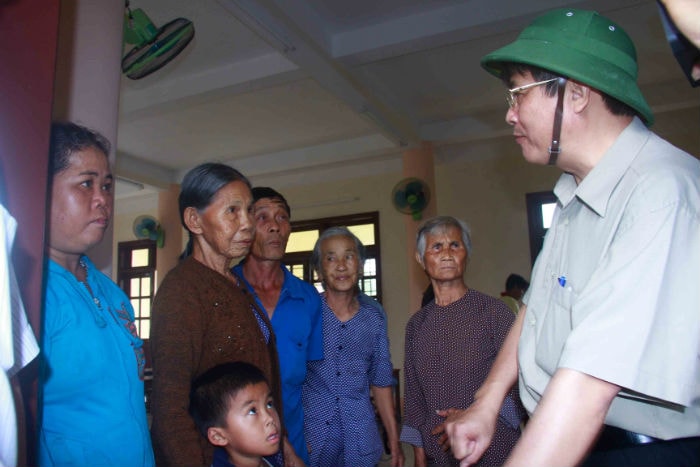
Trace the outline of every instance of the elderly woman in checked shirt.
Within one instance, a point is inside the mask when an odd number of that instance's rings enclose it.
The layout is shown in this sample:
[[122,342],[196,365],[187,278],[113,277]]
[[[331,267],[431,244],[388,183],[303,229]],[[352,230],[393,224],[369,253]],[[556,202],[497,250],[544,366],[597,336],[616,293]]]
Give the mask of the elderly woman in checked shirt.
[[310,448],[310,467],[351,467],[375,466],[380,459],[383,448],[370,399],[370,391],[388,435],[393,466],[403,466],[404,457],[399,445],[397,424],[391,395],[393,380],[385,313],[378,303],[359,292],[357,284],[364,263],[364,248],[360,240],[345,227],[332,227],[323,232],[316,243],[312,256],[312,264],[322,281],[324,289],[322,296],[322,319],[324,342],[324,360],[307,362],[307,376],[303,391],[303,401],[305,416],[305,435]]

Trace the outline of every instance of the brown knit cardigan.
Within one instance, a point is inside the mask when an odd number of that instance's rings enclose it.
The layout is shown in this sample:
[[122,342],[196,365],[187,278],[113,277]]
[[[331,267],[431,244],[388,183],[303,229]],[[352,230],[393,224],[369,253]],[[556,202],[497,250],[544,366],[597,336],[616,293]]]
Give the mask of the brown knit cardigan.
[[[151,432],[157,466],[210,466],[214,449],[198,432],[188,413],[190,383],[196,377],[217,364],[237,360],[249,362],[259,367],[267,377],[277,401],[282,401],[277,351],[272,327],[266,314],[257,305],[243,284],[234,284],[221,274],[189,257],[168,273],[158,290],[152,308],[151,344],[153,367],[152,411],[153,421]],[[263,318],[271,334],[270,343],[266,342],[253,310]]]

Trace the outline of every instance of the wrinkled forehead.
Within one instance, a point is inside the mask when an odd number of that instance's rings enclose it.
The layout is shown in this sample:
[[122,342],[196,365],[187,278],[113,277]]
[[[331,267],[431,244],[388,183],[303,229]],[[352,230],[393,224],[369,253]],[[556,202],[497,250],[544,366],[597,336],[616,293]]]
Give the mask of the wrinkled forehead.
[[426,239],[429,243],[431,240],[436,241],[439,239],[446,237],[452,239],[458,239],[462,242],[462,233],[461,228],[454,225],[448,224],[445,224],[436,226],[432,229],[426,233]]
[[324,239],[321,245],[321,249],[324,254],[334,253],[339,254],[349,252],[358,253],[357,245],[353,239],[344,235],[333,235],[335,236],[328,237]]

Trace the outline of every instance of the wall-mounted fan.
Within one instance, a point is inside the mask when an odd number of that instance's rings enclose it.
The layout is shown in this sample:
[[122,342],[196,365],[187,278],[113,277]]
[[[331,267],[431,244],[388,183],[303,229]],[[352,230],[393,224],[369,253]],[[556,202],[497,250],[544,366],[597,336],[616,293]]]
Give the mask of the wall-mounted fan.
[[139,239],[149,239],[154,240],[159,248],[162,248],[164,244],[164,231],[159,223],[154,217],[147,215],[142,215],[135,219],[132,227],[134,235]]
[[411,214],[414,220],[420,220],[422,217],[421,213],[427,206],[430,199],[430,191],[428,185],[422,180],[415,178],[405,178],[397,183],[392,191],[392,201],[395,208],[400,212],[407,214]]
[[130,9],[128,0],[126,0],[126,8],[124,28],[124,42],[135,46],[123,57],[121,65],[122,71],[127,77],[135,80],[146,76],[158,70],[174,58],[187,46],[194,36],[194,25],[190,20],[183,18],[176,18],[158,29],[142,9]]

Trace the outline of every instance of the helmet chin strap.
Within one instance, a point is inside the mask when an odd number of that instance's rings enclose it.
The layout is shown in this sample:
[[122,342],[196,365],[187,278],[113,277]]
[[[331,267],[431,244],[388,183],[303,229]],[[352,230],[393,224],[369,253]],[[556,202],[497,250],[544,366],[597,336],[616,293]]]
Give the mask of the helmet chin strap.
[[552,137],[552,142],[549,148],[549,158],[548,165],[555,165],[561,151],[560,146],[560,141],[563,111],[563,100],[565,92],[565,87],[567,79],[561,76],[557,81],[557,91],[558,95],[555,113]]

